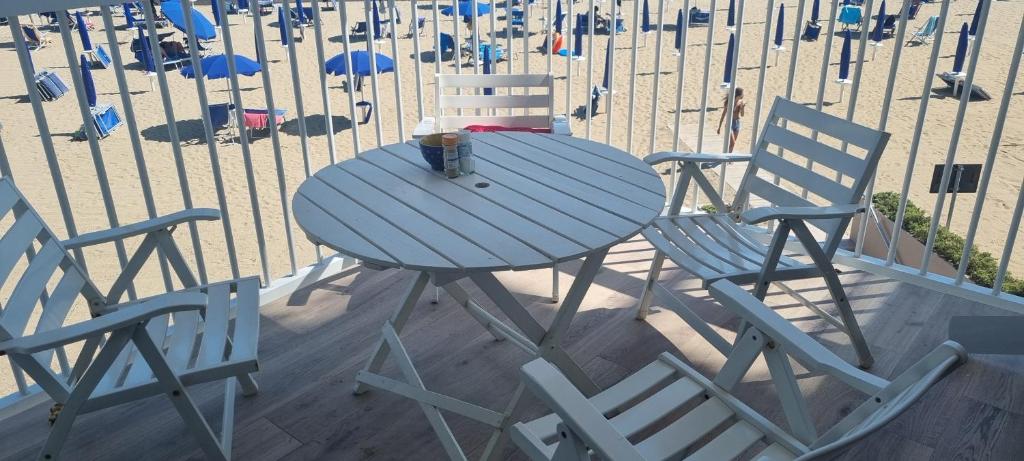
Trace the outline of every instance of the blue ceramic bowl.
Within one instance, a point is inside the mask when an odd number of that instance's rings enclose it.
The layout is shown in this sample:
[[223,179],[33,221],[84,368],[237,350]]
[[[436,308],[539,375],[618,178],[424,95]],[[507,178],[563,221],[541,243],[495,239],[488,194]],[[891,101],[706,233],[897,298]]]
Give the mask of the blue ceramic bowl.
[[438,133],[425,136],[419,139],[419,145],[420,151],[424,159],[431,167],[434,171],[444,171],[444,150],[441,141],[442,134]]

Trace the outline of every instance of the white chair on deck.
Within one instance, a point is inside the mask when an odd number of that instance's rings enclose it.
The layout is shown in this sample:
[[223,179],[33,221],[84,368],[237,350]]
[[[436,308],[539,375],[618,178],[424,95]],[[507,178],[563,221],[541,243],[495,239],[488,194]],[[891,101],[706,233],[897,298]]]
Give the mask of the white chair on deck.
[[[554,115],[554,77],[550,74],[463,74],[436,74],[435,79],[435,104],[434,117],[425,117],[416,127],[413,136],[417,138],[435,133],[453,131],[474,126],[498,130],[503,129],[530,129],[558,134],[572,135],[566,115]],[[519,93],[526,91],[530,94],[503,94],[508,87]],[[484,95],[484,88],[494,89],[494,95]],[[461,89],[463,94],[454,94],[454,89]]]
[[[763,300],[770,284],[774,283],[849,336],[863,368],[871,367],[873,360],[841,283],[831,262],[852,217],[865,209],[859,203],[889,138],[889,134],[864,127],[781,98],[776,98],[763,130],[750,155],[663,152],[651,155],[644,160],[652,165],[664,162],[680,162],[683,168],[667,214],[658,218],[642,233],[657,250],[639,304],[638,319],[646,318],[655,288],[662,288],[667,305],[724,354],[728,354],[733,347],[670,292],[657,283],[665,257],[702,280],[705,287],[716,280],[726,279],[739,284],[755,284],[754,296]],[[732,205],[728,207],[701,171],[701,164],[730,163],[747,161],[747,168]],[[780,282],[815,277],[823,278],[838,309],[841,320],[823,311]],[[679,214],[692,178],[716,207],[717,213]],[[796,125],[849,144],[846,152],[794,131]],[[812,260],[810,265],[783,255],[791,233],[795,234],[799,245],[798,251]],[[757,238],[757,234],[766,235],[760,225],[775,221],[775,230],[767,247]],[[820,243],[807,225],[822,231],[825,239]],[[790,191],[805,188],[815,201]],[[751,198],[763,200],[768,206],[750,207]],[[818,172],[808,168],[806,162],[813,162]],[[851,178],[849,185],[843,183],[842,178]],[[785,156],[775,154],[780,148]]]
[[[890,382],[851,366],[730,281],[722,280],[711,285],[710,290],[720,303],[750,324],[716,376],[711,381],[672,354],[662,353],[657,360],[588,400],[557,368],[540,358],[521,367],[526,387],[555,413],[513,426],[511,438],[532,460],[589,461],[592,453],[605,460],[732,460],[747,452],[743,459],[768,461],[824,459],[871,434],[900,415],[940,379],[967,359],[967,354],[957,342],[946,341]],[[819,434],[789,359],[793,359],[812,373],[828,375],[869,397],[836,424]],[[731,393],[762,354],[786,421],[786,430],[763,416]]]
[[[207,209],[193,209],[114,229],[83,235],[61,242],[14,186],[9,178],[0,179],[0,222],[5,223],[0,242],[0,283],[5,282],[12,288],[0,314],[0,355],[7,355],[17,367],[27,373],[56,404],[51,411],[51,431],[38,458],[56,460],[77,415],[156,395],[167,395],[209,459],[230,459],[236,378],[246,396],[257,393],[257,385],[249,374],[257,370],[259,280],[254,277],[198,286],[171,234],[176,226],[193,221],[219,219],[219,211]],[[106,296],[102,293],[68,251],[136,236],[145,236]],[[153,251],[158,249],[185,289],[129,302],[121,302],[132,281]],[[218,440],[185,386],[226,379],[223,420]],[[88,305],[92,319],[64,325],[76,300]],[[77,361],[69,368],[63,346],[83,344]]]

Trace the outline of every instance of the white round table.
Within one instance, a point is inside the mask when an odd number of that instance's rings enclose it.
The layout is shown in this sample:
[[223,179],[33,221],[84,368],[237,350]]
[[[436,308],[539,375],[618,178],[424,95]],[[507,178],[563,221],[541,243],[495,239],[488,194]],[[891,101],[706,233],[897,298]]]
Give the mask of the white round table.
[[[429,280],[443,289],[492,334],[556,365],[585,393],[596,393],[597,387],[562,348],[560,343],[611,246],[633,237],[661,213],[665,202],[664,184],[654,170],[640,160],[614,147],[569,136],[507,132],[473,134],[476,173],[451,179],[428,168],[415,142],[385,146],[323,169],[301,184],[292,202],[296,221],[312,241],[358,259],[371,267],[408,269],[419,272],[393,317],[385,325],[375,353],[357,377],[357,393],[371,386],[418,400],[450,457],[460,458],[462,453],[439,409],[457,413],[495,427],[489,452],[501,446],[514,402],[501,413],[426,390],[398,337]],[[492,274],[497,271],[541,268],[580,258],[586,258],[550,326],[542,326]],[[490,314],[471,299],[457,281],[467,278],[477,285],[511,321],[512,326]],[[404,382],[377,374],[388,354],[399,363]],[[519,400],[521,385],[512,400]]]

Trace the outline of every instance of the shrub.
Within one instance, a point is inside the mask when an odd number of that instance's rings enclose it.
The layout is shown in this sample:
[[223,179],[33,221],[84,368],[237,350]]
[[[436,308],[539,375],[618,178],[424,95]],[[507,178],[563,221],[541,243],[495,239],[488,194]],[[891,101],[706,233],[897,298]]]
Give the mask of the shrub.
[[[966,272],[967,276],[976,284],[987,287],[993,287],[998,269],[998,261],[991,253],[982,251],[975,246],[971,251]],[[937,255],[955,266],[959,267],[960,261],[965,243],[964,237],[956,234],[944,226],[940,226],[937,232],[933,249]],[[931,219],[921,208],[908,201],[904,215],[902,228],[921,243],[926,243]],[[883,192],[873,195],[872,200],[875,209],[891,220],[895,221],[900,199],[899,194],[894,192]],[[1024,297],[1024,279],[1019,279],[1007,273],[1002,288],[1005,292]]]

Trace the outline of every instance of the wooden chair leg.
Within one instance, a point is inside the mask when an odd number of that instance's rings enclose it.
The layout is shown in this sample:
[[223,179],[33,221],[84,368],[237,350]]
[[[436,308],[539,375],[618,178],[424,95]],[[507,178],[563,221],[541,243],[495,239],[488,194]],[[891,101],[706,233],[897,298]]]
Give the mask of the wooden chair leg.
[[637,320],[644,320],[648,314],[651,301],[652,301],[654,288],[658,281],[664,263],[665,255],[660,251],[656,251],[655,255],[641,294],[636,317]]

